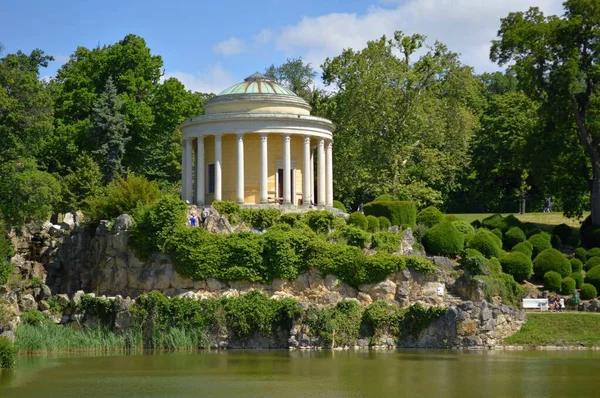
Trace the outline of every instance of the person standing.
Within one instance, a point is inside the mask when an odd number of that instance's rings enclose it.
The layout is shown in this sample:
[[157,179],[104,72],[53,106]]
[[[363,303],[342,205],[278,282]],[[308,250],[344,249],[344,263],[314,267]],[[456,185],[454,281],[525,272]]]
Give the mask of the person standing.
[[191,227],[195,227],[196,225],[196,218],[194,214],[192,214],[189,221]]
[[208,218],[209,214],[209,212],[205,205],[204,207],[203,205],[200,216],[201,218],[201,225],[204,226],[207,218]]

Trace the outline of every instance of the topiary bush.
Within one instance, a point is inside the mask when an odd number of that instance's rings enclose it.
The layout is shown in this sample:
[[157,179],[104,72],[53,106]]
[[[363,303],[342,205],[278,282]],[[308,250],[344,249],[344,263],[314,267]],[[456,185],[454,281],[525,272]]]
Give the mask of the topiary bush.
[[383,195],[379,195],[374,201],[398,201],[398,200],[394,195],[390,194],[381,194]]
[[429,206],[419,212],[416,219],[416,223],[424,225],[431,227],[441,222],[444,218],[443,213],[433,206]]
[[[322,234],[327,234],[332,229],[335,217],[331,212],[327,211],[310,211],[305,213],[302,217],[303,222],[307,224],[314,232]],[[363,214],[356,212],[361,215]]]
[[10,369],[14,367],[15,362],[17,353],[17,349],[13,343],[9,338],[4,336],[0,336],[0,369],[4,368],[5,369]]
[[466,234],[473,234],[475,233],[475,229],[467,222],[463,220],[459,219],[451,221],[452,223],[461,233]]
[[571,260],[570,258],[571,265],[573,272],[578,272],[582,271],[583,267],[583,266],[582,262],[578,259],[576,258],[572,258]]
[[358,212],[352,212],[347,220],[347,224],[355,226],[365,231],[367,230],[368,226],[368,220],[364,213]]
[[378,251],[381,251],[391,253],[398,251],[401,240],[401,235],[386,231],[383,231],[372,234],[372,248]]
[[551,291],[559,293],[561,291],[562,283],[562,276],[557,272],[553,271],[549,271],[545,273],[543,278],[544,288]]
[[590,300],[596,298],[598,294],[597,291],[596,287],[590,284],[584,283],[581,287],[580,291],[580,295],[581,299],[586,300]]
[[586,253],[586,259],[588,260],[594,257],[600,257],[600,247],[596,247],[591,249]]
[[274,225],[280,220],[281,212],[275,208],[259,209],[245,208],[240,210],[240,216],[242,220],[246,225],[250,226],[255,229],[260,230],[265,230]]
[[576,288],[576,281],[570,277],[564,277],[561,283],[561,294],[565,295],[569,295],[573,294]]
[[510,253],[500,259],[500,263],[502,267],[502,271],[507,274],[512,275],[517,282],[522,282],[530,278],[533,273],[533,264],[530,258],[525,254],[518,251]]
[[585,283],[593,285],[597,290],[600,290],[600,266],[596,266],[588,271],[586,274],[585,279]]
[[241,209],[240,205],[235,202],[222,200],[223,201],[213,201],[212,207],[220,213],[229,216],[227,217],[231,220],[240,213]]
[[364,207],[364,213],[367,215],[373,215],[378,217],[383,216],[389,219],[392,225],[400,226],[404,224],[412,226],[416,225],[416,218],[417,210],[415,205],[413,202],[401,201],[377,201],[368,203]]
[[551,246],[556,249],[560,249],[562,246],[562,242],[559,236],[557,235],[552,235],[550,242],[551,242]]
[[334,200],[333,203],[333,207],[340,210],[345,213],[347,210],[345,205],[341,202],[337,200]]
[[552,234],[557,236],[560,238],[561,242],[566,243],[570,240],[573,230],[571,227],[566,224],[562,223],[554,227],[552,231]]
[[572,272],[570,261],[562,253],[555,249],[547,249],[538,255],[533,261],[534,267],[534,271],[536,275],[545,275],[549,271],[553,271],[557,272],[563,277],[569,276]]
[[427,252],[436,255],[441,255],[451,257],[456,257],[463,249],[463,234],[450,222],[442,222],[429,229],[423,238],[423,244]]
[[504,236],[504,243],[506,247],[513,247],[519,243],[524,242],[526,239],[525,233],[518,227],[512,227],[507,230]]
[[[496,228],[497,229],[492,230],[491,232],[502,242],[503,235],[501,230]],[[498,246],[501,246],[501,242],[500,245]]]
[[528,240],[531,244],[533,248],[532,254],[532,258],[536,258],[540,253],[548,249],[552,249],[551,243],[541,235],[540,234],[536,234],[536,235],[531,236]]
[[469,247],[477,250],[483,254],[487,258],[495,257],[499,257],[501,253],[501,249],[497,242],[497,237],[489,231],[485,229],[479,229],[469,243]]
[[533,247],[530,242],[524,241],[526,242],[521,242],[516,244],[512,249],[512,251],[517,251],[521,252],[525,254],[530,258],[532,257],[533,249]]
[[599,265],[600,265],[600,257],[592,257],[585,263],[584,268],[587,271]]
[[373,233],[379,231],[380,227],[378,218],[374,216],[368,215],[370,216],[367,216],[368,225],[367,227],[367,231]]
[[481,222],[482,226],[490,230],[496,229],[500,229],[501,230],[506,228],[507,226],[501,214],[494,214],[494,215],[484,218]]
[[378,217],[380,229],[385,231],[386,230],[391,227],[391,223],[389,219],[385,217],[381,216],[379,217]]
[[579,259],[583,263],[587,261],[587,250],[582,247],[578,247],[577,249],[576,247],[574,254],[575,258]]
[[583,274],[579,271],[575,272],[573,272],[569,277],[573,279],[576,283],[576,288],[579,289],[582,287],[584,279]]
[[369,233],[353,225],[348,225],[341,230],[342,235],[346,240],[348,245],[357,247],[362,248],[366,247],[370,237]]

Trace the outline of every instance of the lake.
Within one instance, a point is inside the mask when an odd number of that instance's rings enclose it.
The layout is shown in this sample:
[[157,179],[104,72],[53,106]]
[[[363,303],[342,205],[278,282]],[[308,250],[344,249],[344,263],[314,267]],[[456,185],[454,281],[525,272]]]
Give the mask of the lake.
[[14,371],[0,373],[0,397],[195,397],[199,396],[294,397],[379,397],[383,396],[464,397],[498,396],[507,397],[600,396],[600,351],[458,351],[406,350],[382,352],[368,351],[322,351],[302,352],[282,351],[204,351],[181,353],[152,352],[129,355],[101,355],[21,356]]

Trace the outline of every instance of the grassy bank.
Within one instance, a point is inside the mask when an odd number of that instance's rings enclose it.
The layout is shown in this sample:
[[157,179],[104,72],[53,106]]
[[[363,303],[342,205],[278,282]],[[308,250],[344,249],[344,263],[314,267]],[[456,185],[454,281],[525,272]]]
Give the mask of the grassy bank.
[[540,313],[536,314],[528,314],[528,322],[522,327],[520,331],[506,339],[505,343],[511,345],[573,345],[600,346],[600,315],[593,313]]
[[[540,229],[550,232],[554,226],[564,223],[577,230],[579,229],[581,221],[590,214],[586,212],[581,220],[567,218],[562,213],[558,212],[545,213],[540,212],[538,213],[529,213],[523,214],[511,213],[501,214],[504,216],[512,214],[523,222],[530,222],[538,225]],[[453,215],[470,223],[476,220],[481,220],[492,215],[492,213],[465,213],[461,214],[453,214]]]

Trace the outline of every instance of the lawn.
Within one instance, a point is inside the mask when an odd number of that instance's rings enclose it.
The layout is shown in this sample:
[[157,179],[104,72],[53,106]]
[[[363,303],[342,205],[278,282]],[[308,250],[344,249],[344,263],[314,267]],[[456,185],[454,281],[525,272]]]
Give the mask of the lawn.
[[600,346],[600,314],[592,313],[577,313],[544,313],[528,314],[528,321],[517,333],[507,338],[504,343],[511,345],[573,345]]
[[[539,212],[537,213],[514,214],[517,218],[523,222],[531,222],[537,224],[540,229],[550,232],[554,226],[564,223],[578,230],[580,226],[580,220],[566,218],[561,212],[553,212],[547,213]],[[453,215],[470,223],[476,220],[481,220],[492,215],[492,213],[484,214],[486,213],[476,213],[468,214],[455,214]],[[584,219],[587,215],[589,214],[584,214]],[[502,215],[504,216],[508,215],[508,213]]]

